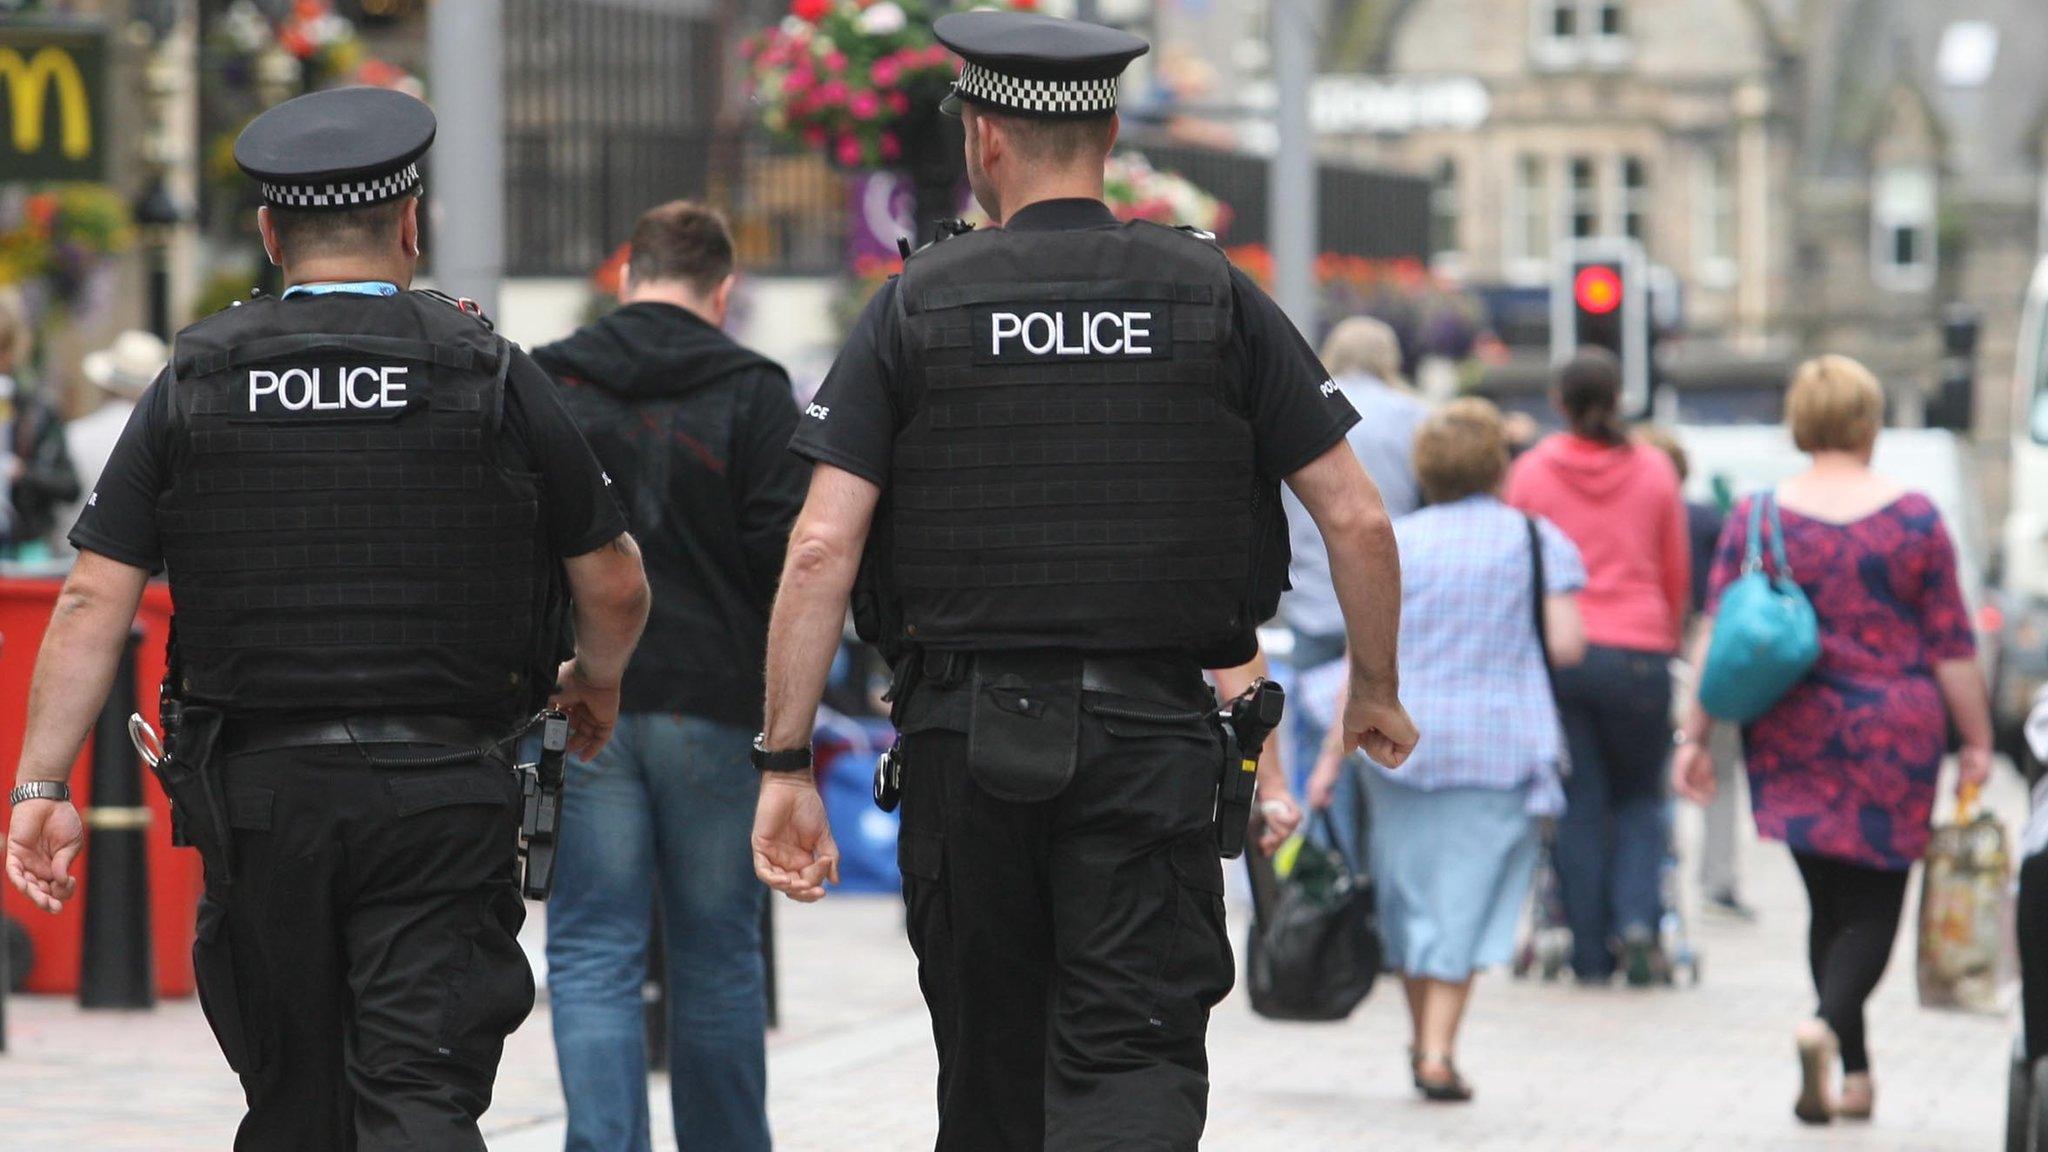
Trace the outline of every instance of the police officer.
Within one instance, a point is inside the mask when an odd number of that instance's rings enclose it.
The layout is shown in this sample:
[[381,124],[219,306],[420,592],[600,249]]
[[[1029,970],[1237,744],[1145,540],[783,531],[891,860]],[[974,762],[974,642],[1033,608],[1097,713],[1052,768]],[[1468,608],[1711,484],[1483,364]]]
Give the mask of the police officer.
[[[179,716],[173,756],[209,783],[173,801],[207,865],[194,957],[202,1005],[249,1102],[237,1150],[484,1149],[479,1131],[505,1038],[530,1011],[535,987],[515,935],[525,915],[516,876],[519,789],[503,749],[556,688],[579,754],[594,754],[616,718],[618,684],[648,606],[639,557],[601,472],[542,372],[474,312],[445,297],[408,290],[418,259],[418,163],[434,138],[435,118],[422,102],[387,90],[349,89],[306,95],[263,113],[237,139],[235,159],[262,186],[261,239],[288,288],[203,319],[178,335],[170,365],[143,396],[71,538],[81,554],[59,600],[36,670],[8,845],[8,878],[52,913],[73,895],[82,828],[63,781],[108,687],[149,572],[166,567],[176,608],[166,713]],[[575,654],[557,669],[564,616],[573,611]]]
[[821,898],[839,860],[809,768],[812,722],[850,594],[858,627],[893,656],[902,817],[900,854],[910,931],[939,1052],[940,1150],[1195,1149],[1206,1117],[1208,1012],[1233,984],[1214,819],[1221,749],[1201,668],[1237,666],[1255,655],[1254,627],[1273,613],[1288,560],[1278,487],[1284,479],[1312,512],[1328,543],[1354,664],[1345,730],[1381,763],[1399,765],[1417,738],[1395,692],[1398,556],[1380,498],[1343,439],[1356,416],[1279,310],[1204,237],[1146,223],[1119,224],[1101,199],[1120,73],[1148,45],[1123,32],[1030,14],[975,12],[942,17],[936,35],[965,61],[949,105],[962,114],[973,194],[998,226],[930,244],[871,302],[801,424],[793,448],[815,464],[772,622],[754,856],[763,880],[801,901]]

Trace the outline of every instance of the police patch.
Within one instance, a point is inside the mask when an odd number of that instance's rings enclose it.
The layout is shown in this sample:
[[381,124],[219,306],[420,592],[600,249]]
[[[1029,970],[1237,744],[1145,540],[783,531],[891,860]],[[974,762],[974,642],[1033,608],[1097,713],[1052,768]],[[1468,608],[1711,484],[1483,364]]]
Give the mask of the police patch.
[[397,364],[335,364],[329,363],[249,369],[233,417],[242,419],[347,418],[376,418],[396,416],[409,406],[414,391],[413,367]]
[[996,305],[975,310],[971,320],[975,363],[1172,358],[1171,308],[1166,302],[1150,301],[1139,304],[1118,305],[1113,303]]

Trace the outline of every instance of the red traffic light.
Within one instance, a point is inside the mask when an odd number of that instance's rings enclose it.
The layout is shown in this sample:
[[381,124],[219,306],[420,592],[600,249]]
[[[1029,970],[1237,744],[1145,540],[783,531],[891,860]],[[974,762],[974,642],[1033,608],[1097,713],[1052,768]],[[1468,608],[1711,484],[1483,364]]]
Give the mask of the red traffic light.
[[1619,271],[1611,265],[1588,265],[1578,272],[1573,283],[1574,299],[1579,309],[1594,315],[1606,315],[1614,312],[1622,305],[1623,285]]

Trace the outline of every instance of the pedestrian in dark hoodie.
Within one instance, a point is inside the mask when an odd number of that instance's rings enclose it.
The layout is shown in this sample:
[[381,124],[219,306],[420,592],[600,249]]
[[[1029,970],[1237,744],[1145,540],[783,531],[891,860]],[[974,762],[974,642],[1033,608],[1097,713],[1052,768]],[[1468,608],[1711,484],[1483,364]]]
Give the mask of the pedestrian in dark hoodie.
[[533,355],[561,383],[565,402],[609,476],[643,554],[654,602],[645,634],[625,674],[619,727],[596,761],[571,765],[547,944],[555,1042],[568,1111],[567,1151],[644,1152],[651,1146],[641,995],[652,908],[659,899],[667,953],[669,1066],[676,1141],[680,1147],[750,1152],[770,1148],[765,1109],[764,991],[759,929],[763,891],[752,871],[750,837],[758,778],[747,754],[761,719],[766,631],[792,522],[804,498],[808,468],[786,449],[798,419],[786,372],[721,332],[735,278],[735,251],[724,218],[706,207],[678,201],[649,210],[636,224],[618,310]]

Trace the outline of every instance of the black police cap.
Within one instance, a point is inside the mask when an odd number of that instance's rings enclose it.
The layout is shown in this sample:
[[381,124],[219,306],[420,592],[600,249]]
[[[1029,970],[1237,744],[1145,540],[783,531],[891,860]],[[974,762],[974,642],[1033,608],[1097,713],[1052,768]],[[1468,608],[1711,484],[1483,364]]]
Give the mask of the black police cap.
[[1117,110],[1117,81],[1131,60],[1150,51],[1147,41],[1131,33],[1083,22],[1021,12],[975,11],[944,15],[933,24],[937,39],[963,59],[963,70],[941,108],[956,115],[963,101],[1021,117],[1057,119],[1106,115]]
[[437,123],[431,108],[416,98],[386,88],[354,87],[315,92],[281,103],[258,116],[240,134],[233,149],[237,165],[260,184],[263,202],[278,207],[308,210],[335,210],[365,207],[410,194],[421,184],[418,162],[434,141]]

